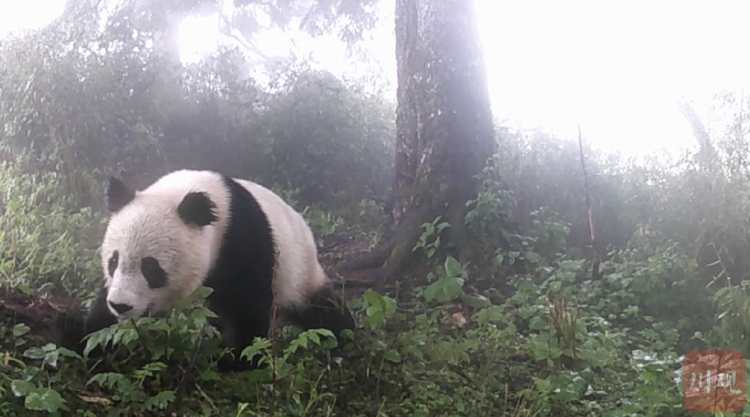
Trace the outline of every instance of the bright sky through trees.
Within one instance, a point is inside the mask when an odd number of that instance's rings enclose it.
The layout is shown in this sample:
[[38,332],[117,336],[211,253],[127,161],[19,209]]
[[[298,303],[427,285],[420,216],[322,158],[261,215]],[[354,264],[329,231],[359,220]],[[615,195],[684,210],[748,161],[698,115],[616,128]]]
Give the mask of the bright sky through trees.
[[[577,123],[581,124],[585,137],[599,146],[635,155],[649,154],[662,147],[673,149],[694,145],[695,141],[676,105],[682,98],[692,101],[707,125],[711,129],[710,108],[712,97],[723,90],[742,92],[750,74],[750,53],[746,52],[745,19],[750,13],[750,1],[633,0],[626,2],[527,0],[510,1],[478,0],[480,31],[485,49],[494,112],[506,125],[530,127],[538,126],[571,137],[576,135]],[[41,26],[61,13],[65,0],[26,0],[14,2],[7,1],[0,4],[0,37],[9,31]],[[212,50],[217,40],[215,18],[188,19],[183,25],[183,58],[190,61]],[[345,47],[334,40],[314,40],[302,36],[294,40],[297,46],[337,74],[344,70]],[[395,76],[395,62],[393,28],[393,0],[384,0],[385,25],[375,33],[374,52],[389,76]],[[258,42],[267,53],[284,55],[291,44],[275,32],[263,36]]]

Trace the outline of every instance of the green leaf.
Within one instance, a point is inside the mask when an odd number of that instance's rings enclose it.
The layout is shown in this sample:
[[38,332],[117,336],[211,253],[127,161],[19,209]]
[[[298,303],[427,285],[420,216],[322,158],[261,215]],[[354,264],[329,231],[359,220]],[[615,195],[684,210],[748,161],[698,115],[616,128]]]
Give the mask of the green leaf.
[[464,282],[463,278],[442,278],[427,286],[423,292],[423,295],[427,301],[447,301],[459,295],[462,289]]
[[106,347],[113,338],[118,329],[118,325],[114,325],[98,331],[88,336],[87,344],[84,350],[84,355],[88,356],[88,355],[96,346]]
[[387,317],[391,316],[395,313],[396,309],[396,300],[390,297],[383,297],[384,305],[384,311]]
[[46,352],[42,349],[37,347],[33,347],[26,350],[23,354],[24,357],[31,359],[42,359],[46,356]]
[[532,330],[543,330],[549,328],[549,323],[538,316],[534,316],[531,320],[529,324],[529,328]]
[[525,258],[529,261],[535,263],[539,263],[543,260],[542,259],[540,255],[532,251],[528,251],[527,253],[526,251]]
[[57,362],[59,358],[59,353],[58,351],[54,351],[49,353],[45,356],[44,361],[45,363],[54,368],[58,367],[57,366]]
[[13,331],[12,333],[14,338],[17,338],[22,336],[29,332],[31,330],[30,327],[25,324],[21,323],[14,326]]
[[263,352],[270,348],[270,342],[266,339],[262,339],[259,341],[257,341],[243,350],[240,357],[251,361],[257,356],[262,356]]
[[504,312],[500,307],[496,306],[491,306],[485,308],[481,310],[476,313],[477,320],[481,322],[497,322],[503,320],[504,316]]
[[317,333],[311,332],[308,336],[310,340],[312,340],[315,344],[320,345],[321,342],[320,339],[319,335]]
[[204,299],[208,297],[208,296],[212,294],[213,290],[212,288],[204,286],[202,286],[195,290],[191,298],[198,299]]
[[388,351],[384,354],[384,359],[394,363],[400,363],[401,361],[401,357],[398,351],[392,349]]
[[27,396],[31,391],[35,389],[35,386],[31,382],[23,380],[13,380],[11,383],[11,389],[13,393],[16,397]]
[[385,324],[386,320],[385,315],[382,311],[379,310],[374,313],[370,315],[368,310],[368,323],[369,323],[371,327],[376,328]]
[[87,381],[86,385],[89,385],[93,383],[97,383],[100,386],[108,388],[112,388],[116,386],[122,390],[125,388],[130,388],[131,383],[125,376],[119,373],[100,373],[92,377]]
[[237,405],[237,412],[236,416],[238,417],[244,414],[244,411],[249,407],[249,403],[242,403],[242,402]]
[[448,256],[445,261],[444,265],[446,272],[449,277],[458,277],[463,275],[463,269],[459,263],[454,257]]
[[175,395],[174,391],[168,390],[170,391],[163,391],[151,397],[145,401],[143,405],[143,409],[150,410],[154,408],[163,409],[171,402],[175,400]]
[[379,305],[381,302],[382,296],[376,292],[371,290],[367,290],[364,295],[367,302],[371,305]]
[[25,400],[25,405],[26,409],[38,411],[45,411],[51,413],[59,410],[64,406],[62,398],[57,391],[50,389],[43,388],[41,389],[36,389],[27,396]]

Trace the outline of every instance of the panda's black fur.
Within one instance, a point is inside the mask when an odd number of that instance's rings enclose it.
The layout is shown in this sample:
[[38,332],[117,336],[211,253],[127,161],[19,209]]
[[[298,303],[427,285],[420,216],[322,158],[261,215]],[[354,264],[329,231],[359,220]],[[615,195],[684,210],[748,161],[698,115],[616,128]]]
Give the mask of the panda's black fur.
[[[274,240],[269,219],[254,196],[233,178],[222,174],[221,179],[229,193],[229,215],[218,256],[204,281],[204,285],[214,290],[208,300],[210,308],[220,317],[218,324],[223,333],[230,333],[229,344],[237,355],[256,337],[268,336],[274,296],[273,287],[274,270],[279,248]],[[305,329],[314,328],[328,328],[338,337],[343,329],[353,329],[354,321],[345,307],[338,305],[330,283],[307,295],[308,301],[305,305],[288,308],[282,312],[287,320]],[[64,313],[58,318],[57,325],[60,345],[81,353],[85,347],[81,339],[86,335],[114,324],[117,320],[107,305],[108,288],[102,287],[86,318],[74,313]],[[180,218],[187,224],[204,225],[213,222],[214,210],[213,203],[206,194],[196,193],[191,199],[185,198],[178,209]],[[115,213],[135,198],[135,194],[128,190],[119,180],[111,179],[108,195],[108,203],[111,212]],[[219,363],[221,370],[242,370],[248,368],[249,363],[236,359]]]
[[[240,347],[251,343],[253,337],[268,334],[270,313],[273,299],[272,280],[276,254],[276,249],[268,220],[255,198],[240,185],[225,175],[223,179],[230,191],[230,222],[227,227],[223,243],[218,260],[207,278],[205,285],[214,289],[210,305],[218,315],[227,321],[233,330],[234,343]],[[246,255],[252,252],[253,258]]]

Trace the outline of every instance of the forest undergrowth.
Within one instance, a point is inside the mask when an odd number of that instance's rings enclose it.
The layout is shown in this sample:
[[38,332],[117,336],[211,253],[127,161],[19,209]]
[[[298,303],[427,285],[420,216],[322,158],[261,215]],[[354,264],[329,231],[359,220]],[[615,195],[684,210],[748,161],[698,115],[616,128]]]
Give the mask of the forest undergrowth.
[[[420,260],[409,274],[375,288],[343,284],[342,295],[357,318],[358,328],[336,341],[328,331],[284,328],[269,339],[260,339],[242,353],[248,358],[260,356],[263,369],[228,375],[218,375],[214,364],[222,354],[219,334],[206,320],[213,314],[202,305],[208,288],[176,307],[168,319],[142,318],[102,330],[91,337],[88,348],[108,344],[118,347],[112,369],[98,373],[78,355],[55,345],[49,325],[57,313],[92,295],[97,282],[94,230],[101,230],[102,218],[61,199],[53,206],[39,204],[58,194],[63,176],[22,173],[8,163],[0,167],[0,184],[6,190],[0,237],[4,290],[1,302],[0,416],[48,415],[119,416],[141,415],[302,416],[685,416],[680,375],[683,355],[695,349],[736,349],[745,353],[747,291],[745,281],[726,279],[741,259],[722,258],[720,262],[701,263],[705,248],[685,245],[679,234],[669,235],[671,224],[639,221],[645,200],[651,217],[670,206],[655,199],[676,199],[632,167],[618,173],[615,169],[593,181],[598,220],[612,223],[598,229],[609,251],[603,253],[598,276],[592,274],[592,248],[575,237],[584,224],[558,203],[525,212],[524,205],[559,187],[555,173],[544,173],[538,189],[518,187],[520,181],[534,181],[511,164],[515,157],[510,144],[482,174],[477,198],[469,202],[466,223],[476,236],[475,258],[461,265],[439,238],[450,225],[439,218],[422,226],[422,236],[415,248]],[[372,200],[325,209],[313,205],[299,206],[294,190],[276,189],[303,213],[318,236],[322,261],[334,278],[336,265],[374,247],[387,218],[383,206]],[[565,158],[565,148],[541,148],[547,161]],[[720,247],[720,234],[710,243],[716,254],[730,253]],[[611,231],[632,230],[623,245]],[[688,170],[671,178],[669,187],[693,174]],[[617,212],[608,211],[614,203],[603,195],[623,203]],[[504,181],[491,180],[498,169]]]

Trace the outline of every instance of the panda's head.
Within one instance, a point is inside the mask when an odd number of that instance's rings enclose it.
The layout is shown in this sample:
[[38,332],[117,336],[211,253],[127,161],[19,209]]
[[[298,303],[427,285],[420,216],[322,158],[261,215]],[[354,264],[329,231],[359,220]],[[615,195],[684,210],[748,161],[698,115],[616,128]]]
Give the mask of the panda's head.
[[210,267],[215,239],[218,207],[206,191],[192,191],[190,182],[180,181],[182,177],[177,176],[171,179],[177,183],[159,182],[142,191],[131,190],[118,179],[110,178],[107,194],[108,207],[111,214],[101,248],[101,254],[107,292],[107,307],[119,320],[162,312],[171,306],[174,301],[189,294],[200,286]]

